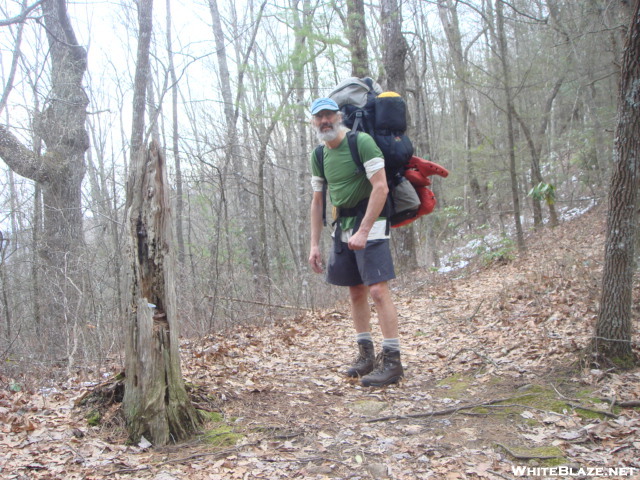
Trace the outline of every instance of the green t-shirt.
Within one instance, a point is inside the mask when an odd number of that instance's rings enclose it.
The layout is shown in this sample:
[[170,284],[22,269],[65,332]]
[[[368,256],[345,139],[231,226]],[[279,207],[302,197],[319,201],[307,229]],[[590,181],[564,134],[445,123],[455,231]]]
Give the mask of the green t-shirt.
[[[324,148],[324,175],[322,175],[315,160],[315,151],[311,155],[312,175],[325,178],[328,184],[328,191],[332,205],[337,207],[350,208],[354,207],[361,201],[369,197],[372,191],[372,186],[364,171],[359,170],[351,155],[346,135],[340,145],[335,149]],[[365,133],[358,133],[357,138],[357,146],[363,163],[375,158],[383,158],[383,154],[371,136]],[[341,225],[343,230],[353,228],[355,221],[354,217],[342,218]]]

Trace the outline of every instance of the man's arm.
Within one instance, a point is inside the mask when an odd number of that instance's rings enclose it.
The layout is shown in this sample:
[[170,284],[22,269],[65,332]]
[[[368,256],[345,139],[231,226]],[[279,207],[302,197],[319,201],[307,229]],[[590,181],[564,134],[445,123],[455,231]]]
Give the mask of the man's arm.
[[351,250],[360,250],[365,248],[369,233],[375,222],[380,215],[386,202],[389,189],[387,183],[385,171],[383,167],[369,178],[373,188],[369,200],[365,214],[357,231],[349,240],[348,245]]
[[310,210],[311,232],[311,244],[308,262],[314,272],[318,273],[322,273],[323,269],[322,262],[322,257],[319,246],[323,223],[322,219],[323,203],[323,192],[314,191]]

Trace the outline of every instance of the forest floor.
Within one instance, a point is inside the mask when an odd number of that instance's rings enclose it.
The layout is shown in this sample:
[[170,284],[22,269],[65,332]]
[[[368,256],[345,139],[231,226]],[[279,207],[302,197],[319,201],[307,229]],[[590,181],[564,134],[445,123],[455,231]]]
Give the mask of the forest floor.
[[[400,385],[371,390],[346,379],[341,372],[354,355],[354,342],[347,304],[258,327],[243,327],[228,334],[182,342],[183,370],[195,403],[210,414],[201,434],[188,443],[160,448],[126,444],[119,403],[102,412],[102,422],[88,426],[89,406],[77,406],[88,388],[70,385],[46,395],[25,390],[10,392],[8,380],[0,378],[0,477],[8,479],[304,479],[393,479],[640,478],[640,408],[640,369],[623,372],[590,366],[583,358],[597,317],[604,239],[604,208],[597,208],[555,229],[544,229],[527,240],[528,252],[508,261],[478,264],[448,275],[425,273],[414,279],[394,282],[394,295],[399,310],[405,379]],[[634,309],[635,352],[637,343],[640,288],[636,281]],[[380,343],[379,329],[373,324],[374,339]]]

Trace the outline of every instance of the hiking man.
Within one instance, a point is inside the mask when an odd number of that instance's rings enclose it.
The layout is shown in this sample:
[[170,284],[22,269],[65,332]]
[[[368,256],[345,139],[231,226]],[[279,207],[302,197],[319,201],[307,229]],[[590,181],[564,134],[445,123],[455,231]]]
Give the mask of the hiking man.
[[[398,335],[398,322],[396,309],[391,297],[388,283],[395,275],[389,244],[389,237],[386,219],[380,217],[386,202],[388,191],[383,155],[371,136],[361,132],[356,136],[358,150],[366,172],[360,172],[355,168],[347,138],[348,128],[342,124],[342,115],[336,102],[329,98],[318,98],[311,106],[311,124],[319,140],[324,144],[322,166],[315,159],[315,151],[311,156],[312,168],[311,241],[309,263],[314,272],[321,274],[324,270],[319,244],[323,225],[324,183],[327,183],[332,205],[337,212],[334,239],[326,275],[329,284],[348,287],[358,350],[357,358],[345,373],[351,377],[361,377],[362,386],[382,386],[398,382],[403,376]],[[376,359],[370,327],[369,294],[375,305],[383,338],[381,355]]]

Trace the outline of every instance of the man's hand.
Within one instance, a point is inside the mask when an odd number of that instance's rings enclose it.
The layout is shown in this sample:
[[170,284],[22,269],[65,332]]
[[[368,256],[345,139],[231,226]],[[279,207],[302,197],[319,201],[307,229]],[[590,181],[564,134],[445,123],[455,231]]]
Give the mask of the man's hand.
[[312,247],[308,261],[308,262],[312,269],[316,273],[321,273],[324,271],[322,259],[322,256],[318,247]]
[[349,238],[348,245],[349,250],[361,250],[365,248],[367,242],[368,236],[368,232],[360,229]]

